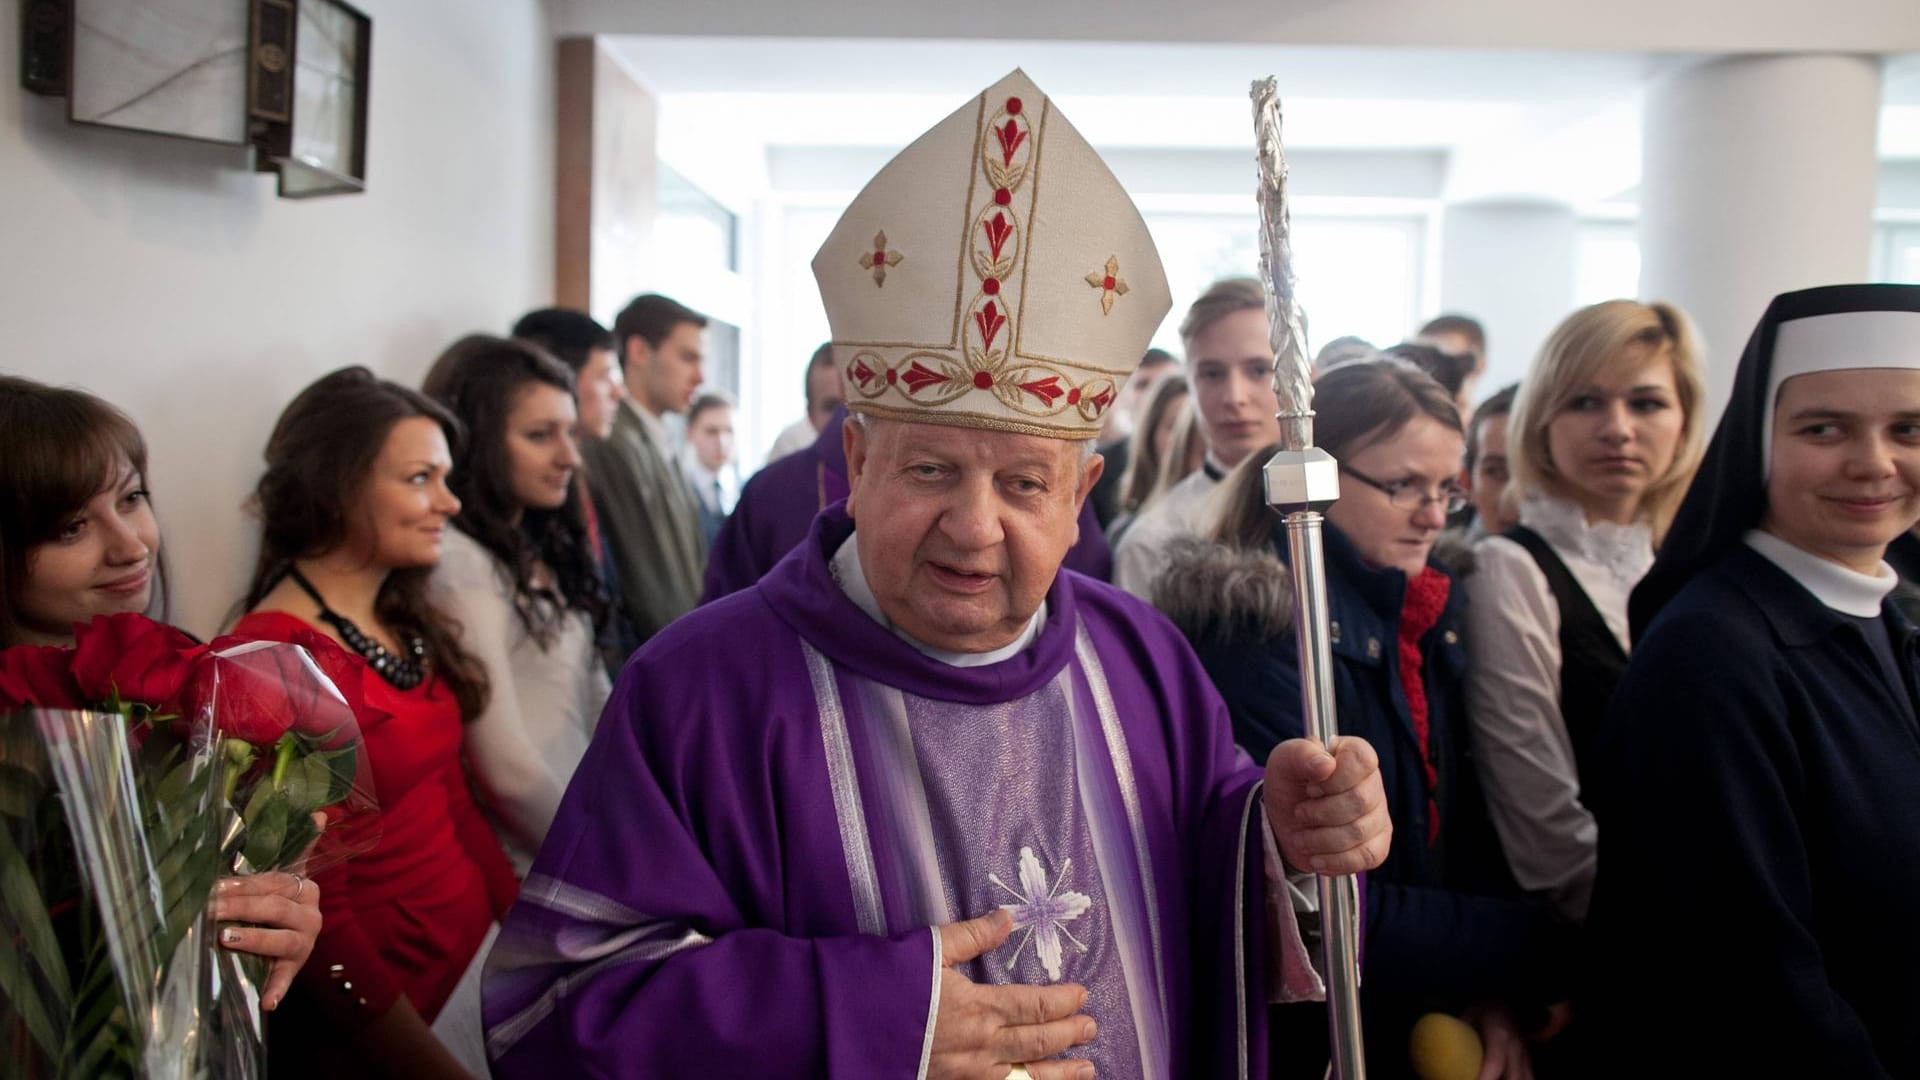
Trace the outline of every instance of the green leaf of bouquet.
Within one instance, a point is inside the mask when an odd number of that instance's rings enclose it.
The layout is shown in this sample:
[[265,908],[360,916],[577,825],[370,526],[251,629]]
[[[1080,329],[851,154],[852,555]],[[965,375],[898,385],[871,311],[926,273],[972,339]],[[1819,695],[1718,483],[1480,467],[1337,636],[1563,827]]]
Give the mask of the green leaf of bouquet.
[[278,853],[269,864],[256,867],[261,871],[283,869],[296,861],[319,834],[320,830],[313,822],[311,815],[307,813],[296,813],[291,816]]
[[256,814],[248,818],[248,832],[244,852],[247,861],[257,868],[269,867],[279,855],[287,830],[290,813],[289,803],[282,793],[269,791],[268,796]]
[[45,790],[45,785],[30,771],[12,763],[0,763],[0,815],[11,818],[28,818],[36,812],[38,803]]
[[64,1013],[72,991],[65,962],[47,910],[25,856],[15,844],[8,830],[0,829],[0,902],[4,902],[9,925],[15,929],[27,954],[32,956],[51,991],[56,997],[60,1011]]
[[17,1015],[35,1043],[39,1045],[49,1062],[61,1061],[62,1041],[49,1016],[49,1003],[43,1001],[39,988],[35,986],[19,951],[0,951],[0,993],[13,1013]]
[[127,1021],[124,1005],[115,1000],[114,995],[103,995],[102,1002],[111,1007],[108,1015],[89,1030],[89,1037],[77,1043],[81,1051],[72,1058],[72,1063],[66,1075],[73,1077],[99,1078],[132,1077],[138,1074],[139,1050]]
[[333,805],[345,799],[351,791],[357,775],[359,755],[357,745],[342,750],[326,751],[317,756],[325,762],[331,776],[323,806]]
[[[170,810],[177,806],[195,778],[196,764],[193,760],[184,760],[168,766],[160,781],[152,788],[152,798],[158,807]],[[170,763],[178,754],[178,749],[168,751],[167,759]]]
[[[65,960],[41,894],[24,857],[7,829],[0,829],[0,913],[19,936],[20,948],[0,952],[0,989],[29,1032],[53,1062],[60,1060],[62,1039],[52,1017],[66,1017],[72,993]],[[25,961],[30,957],[42,978],[36,982]]]
[[92,949],[80,990],[75,999],[74,1017],[68,1033],[68,1075],[76,1077],[133,1076],[138,1068],[138,1049],[111,961],[102,939]]
[[324,776],[316,777],[311,767],[312,757],[290,759],[282,777],[281,793],[287,798],[291,812],[305,812],[320,805],[315,800],[325,795],[326,781]]
[[91,951],[74,1002],[74,1030],[90,1032],[110,1019],[115,1010],[123,1005],[110,955],[101,941]]
[[310,813],[340,800],[345,794],[345,790],[335,791],[345,786],[338,775],[336,763],[325,754],[312,754],[298,760],[288,771],[289,782],[288,789],[290,803],[294,812],[301,814]]
[[251,786],[247,788],[247,802],[242,811],[243,820],[251,823],[258,815],[261,810],[278,792],[263,772],[251,780]]

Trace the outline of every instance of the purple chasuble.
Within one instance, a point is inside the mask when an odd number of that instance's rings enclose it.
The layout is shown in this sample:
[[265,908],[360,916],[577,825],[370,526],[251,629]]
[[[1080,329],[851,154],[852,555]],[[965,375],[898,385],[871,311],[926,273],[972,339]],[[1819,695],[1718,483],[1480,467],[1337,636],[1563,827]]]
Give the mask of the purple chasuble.
[[[711,546],[700,603],[705,604],[754,585],[807,536],[817,513],[844,500],[850,491],[842,430],[848,414],[843,406],[838,408],[810,446],[769,463],[750,478]],[[1064,567],[1103,581],[1111,580],[1112,554],[1089,499],[1078,517],[1079,538],[1062,563]]]
[[1082,982],[1101,1034],[1078,1050],[1110,1078],[1264,1077],[1267,961],[1257,768],[1233,746],[1226,711],[1182,637],[1155,611],[1114,588],[1062,573],[1051,586],[1047,620],[1029,647],[1001,662],[961,669],[927,657],[862,611],[833,580],[830,559],[853,525],[836,507],[759,585],[679,619],[631,659],[488,963],[484,992],[489,1050],[499,1077],[545,1077],[558,1068],[610,1076],[727,1075],[914,1077],[925,1075],[939,984],[937,925],[1009,908],[1017,926],[1007,943],[961,970],[976,982]]

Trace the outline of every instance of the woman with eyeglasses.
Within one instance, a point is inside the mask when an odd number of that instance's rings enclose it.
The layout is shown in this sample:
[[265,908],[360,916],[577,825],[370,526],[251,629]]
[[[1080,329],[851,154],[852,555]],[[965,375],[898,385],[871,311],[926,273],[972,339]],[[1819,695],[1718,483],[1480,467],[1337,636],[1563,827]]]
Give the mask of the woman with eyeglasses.
[[[1366,739],[1378,753],[1395,832],[1389,858],[1367,879],[1362,999],[1371,1076],[1410,1077],[1408,1035],[1419,1016],[1432,1010],[1464,1014],[1482,1033],[1492,1077],[1528,1078],[1532,1073],[1518,1018],[1563,998],[1568,936],[1546,905],[1518,897],[1487,819],[1466,724],[1461,590],[1430,556],[1448,515],[1467,502],[1457,482],[1464,450],[1461,420],[1450,393],[1406,361],[1384,358],[1340,365],[1319,377],[1314,396],[1316,442],[1341,463],[1341,497],[1326,511],[1325,562],[1339,732]],[[1304,735],[1285,533],[1265,497],[1261,473],[1275,446],[1251,455],[1221,484],[1213,537],[1179,547],[1154,599],[1187,634],[1228,706],[1237,741],[1257,758],[1281,740]],[[1309,1038],[1321,1021],[1309,1015],[1298,1027]]]
[[1583,308],[1565,319],[1544,344],[1522,382],[1508,427],[1509,503],[1517,506],[1519,525],[1475,547],[1475,572],[1468,579],[1469,701],[1489,807],[1509,863],[1521,888],[1549,898],[1569,921],[1584,921],[1595,878],[1598,833],[1588,796],[1594,744],[1616,685],[1629,663],[1628,597],[1647,571],[1700,460],[1702,383],[1697,349],[1683,313],[1667,304],[1615,300]]

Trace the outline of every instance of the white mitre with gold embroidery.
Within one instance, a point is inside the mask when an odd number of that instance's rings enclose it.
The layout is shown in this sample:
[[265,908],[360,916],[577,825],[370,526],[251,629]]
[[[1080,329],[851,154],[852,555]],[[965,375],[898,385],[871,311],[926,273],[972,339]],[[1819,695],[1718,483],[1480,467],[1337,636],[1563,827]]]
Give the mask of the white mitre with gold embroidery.
[[851,204],[812,262],[829,321],[851,411],[873,415],[1073,439],[1093,438],[1172,303],[1158,252],[1137,209],[1101,158],[1023,73],[1016,70],[924,134],[885,166]]

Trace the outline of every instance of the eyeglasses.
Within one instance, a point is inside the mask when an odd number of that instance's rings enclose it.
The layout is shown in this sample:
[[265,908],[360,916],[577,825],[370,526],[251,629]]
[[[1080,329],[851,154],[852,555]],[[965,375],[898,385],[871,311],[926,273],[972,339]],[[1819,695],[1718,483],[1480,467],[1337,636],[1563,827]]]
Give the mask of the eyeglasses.
[[1442,484],[1438,494],[1431,494],[1423,488],[1410,481],[1381,482],[1342,465],[1340,471],[1386,495],[1391,505],[1409,512],[1417,512],[1432,504],[1439,504],[1447,515],[1456,514],[1468,505],[1469,499],[1467,492],[1451,481]]

